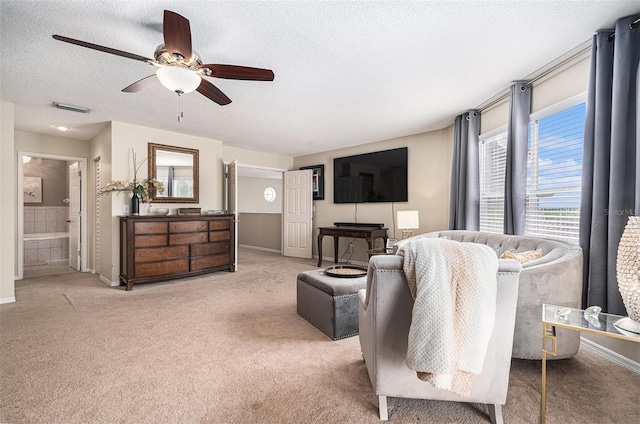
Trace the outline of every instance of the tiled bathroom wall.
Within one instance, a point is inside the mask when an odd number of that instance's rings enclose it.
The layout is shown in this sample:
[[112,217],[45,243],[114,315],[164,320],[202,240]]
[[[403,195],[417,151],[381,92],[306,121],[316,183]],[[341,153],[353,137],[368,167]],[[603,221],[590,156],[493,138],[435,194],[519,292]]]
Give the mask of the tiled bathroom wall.
[[59,261],[69,260],[69,240],[68,236],[63,238],[55,238],[43,240],[28,240],[24,241],[24,264],[29,265],[49,263]]
[[24,206],[24,234],[43,233],[68,232],[68,225],[69,213],[68,206],[50,206],[42,207]]

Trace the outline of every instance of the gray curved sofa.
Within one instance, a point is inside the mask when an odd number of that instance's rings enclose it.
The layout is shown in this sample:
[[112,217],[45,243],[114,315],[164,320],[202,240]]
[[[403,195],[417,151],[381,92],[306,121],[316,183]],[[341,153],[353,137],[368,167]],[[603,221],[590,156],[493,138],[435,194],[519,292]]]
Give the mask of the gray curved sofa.
[[[522,271],[520,276],[512,357],[523,359],[542,359],[542,304],[549,304],[577,308],[581,308],[583,265],[582,249],[576,244],[548,239],[520,236],[496,234],[462,230],[446,230],[419,235],[412,238],[429,237],[438,237],[464,242],[482,243],[494,249],[499,257],[504,251],[519,252],[541,249],[542,257],[536,260],[522,265]],[[579,332],[561,329],[557,329],[557,356],[548,356],[548,359],[560,359],[574,356],[578,351],[580,343]]]

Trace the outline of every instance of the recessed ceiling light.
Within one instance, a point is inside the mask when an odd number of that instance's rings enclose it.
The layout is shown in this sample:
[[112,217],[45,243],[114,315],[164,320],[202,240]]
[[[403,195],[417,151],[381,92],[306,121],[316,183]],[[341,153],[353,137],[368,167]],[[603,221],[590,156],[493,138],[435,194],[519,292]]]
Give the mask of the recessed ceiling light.
[[57,125],[55,125],[54,128],[58,129],[60,131],[66,131],[70,130],[70,128],[65,126]]

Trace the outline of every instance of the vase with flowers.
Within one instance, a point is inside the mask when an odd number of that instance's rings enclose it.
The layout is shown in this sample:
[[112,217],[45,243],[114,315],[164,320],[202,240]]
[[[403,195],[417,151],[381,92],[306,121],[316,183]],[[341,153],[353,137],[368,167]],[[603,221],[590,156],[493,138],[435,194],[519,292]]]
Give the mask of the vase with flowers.
[[97,196],[114,193],[127,192],[132,193],[130,214],[135,215],[139,215],[139,202],[143,203],[150,202],[150,192],[156,192],[162,193],[164,190],[164,184],[160,181],[154,178],[145,178],[141,180],[138,179],[138,172],[143,163],[148,159],[144,158],[140,163],[137,162],[135,153],[132,148],[133,177],[132,181],[123,181],[115,180],[100,188],[97,192]]

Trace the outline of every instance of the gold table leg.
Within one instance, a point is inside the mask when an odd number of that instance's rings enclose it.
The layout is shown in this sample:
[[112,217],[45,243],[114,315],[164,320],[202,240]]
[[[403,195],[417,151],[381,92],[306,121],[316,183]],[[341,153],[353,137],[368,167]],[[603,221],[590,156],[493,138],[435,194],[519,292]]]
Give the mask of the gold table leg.
[[[556,337],[556,327],[550,324],[542,323],[542,382],[541,405],[541,424],[546,424],[546,365],[547,353],[554,356],[557,354]],[[551,349],[547,350],[547,341],[551,341]]]

